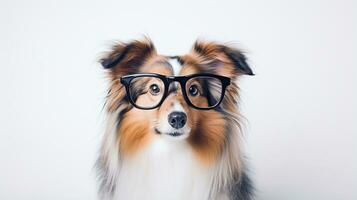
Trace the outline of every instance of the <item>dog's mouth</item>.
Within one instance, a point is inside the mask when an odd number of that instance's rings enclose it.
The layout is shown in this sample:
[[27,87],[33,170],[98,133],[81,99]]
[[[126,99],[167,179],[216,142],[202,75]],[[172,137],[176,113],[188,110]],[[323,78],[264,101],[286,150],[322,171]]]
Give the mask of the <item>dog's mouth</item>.
[[[176,131],[172,132],[165,133],[165,134],[170,136],[177,137],[183,135],[184,133]],[[160,134],[160,135],[163,133],[156,128],[154,130],[156,134]]]
[[176,137],[183,135],[183,133],[179,132],[169,132],[171,133],[166,133],[166,134],[171,136]]

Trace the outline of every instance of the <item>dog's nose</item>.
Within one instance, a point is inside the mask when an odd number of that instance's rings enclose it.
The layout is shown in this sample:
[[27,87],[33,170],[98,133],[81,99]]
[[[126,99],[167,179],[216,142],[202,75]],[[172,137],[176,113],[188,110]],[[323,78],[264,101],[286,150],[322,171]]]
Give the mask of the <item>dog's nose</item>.
[[181,128],[186,124],[187,118],[186,114],[183,112],[171,112],[173,113],[169,114],[168,119],[169,124],[174,128],[177,129]]

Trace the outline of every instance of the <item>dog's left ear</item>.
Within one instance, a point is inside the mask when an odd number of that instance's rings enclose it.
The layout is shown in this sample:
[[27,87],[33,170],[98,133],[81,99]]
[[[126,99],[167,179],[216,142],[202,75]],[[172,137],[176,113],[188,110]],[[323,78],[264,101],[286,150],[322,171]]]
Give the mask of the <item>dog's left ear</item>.
[[240,50],[230,47],[221,45],[222,50],[225,54],[231,61],[234,65],[238,73],[246,75],[254,75],[253,71],[252,70],[248,64],[247,65],[246,57]]
[[198,56],[199,60],[199,64],[206,67],[205,70],[212,71],[216,73],[228,76],[251,75],[255,75],[247,62],[247,59],[243,52],[238,49],[233,47],[212,42],[205,42],[197,41],[194,45],[193,50]]

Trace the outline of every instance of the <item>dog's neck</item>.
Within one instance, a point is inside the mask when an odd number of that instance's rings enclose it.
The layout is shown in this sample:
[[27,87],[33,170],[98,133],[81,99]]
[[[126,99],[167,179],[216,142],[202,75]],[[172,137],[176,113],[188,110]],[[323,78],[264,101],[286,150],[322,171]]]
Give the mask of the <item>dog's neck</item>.
[[189,145],[184,141],[171,141],[158,137],[153,140],[149,145],[133,156],[123,159],[122,162],[115,193],[115,199],[136,199],[175,200],[188,199],[186,200],[209,199],[210,189],[212,185],[213,175],[213,167],[206,166],[200,163],[194,155]]

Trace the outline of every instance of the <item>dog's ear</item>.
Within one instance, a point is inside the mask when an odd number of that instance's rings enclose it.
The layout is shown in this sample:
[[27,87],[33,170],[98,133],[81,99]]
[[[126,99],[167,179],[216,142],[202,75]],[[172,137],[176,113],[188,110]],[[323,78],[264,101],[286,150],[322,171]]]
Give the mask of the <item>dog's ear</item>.
[[237,73],[243,74],[246,75],[254,75],[253,71],[252,70],[248,64],[247,65],[246,57],[240,50],[230,47],[222,45],[221,46],[222,50],[225,54],[231,61],[234,65],[236,69]]
[[100,60],[100,62],[103,67],[103,68],[108,69],[115,67],[123,58],[128,51],[131,47],[130,45],[122,44],[124,43],[120,43],[115,45],[112,47],[112,52],[108,53],[105,57]]
[[100,62],[103,68],[111,70],[111,72],[119,73],[123,75],[136,72],[140,66],[144,63],[147,58],[156,52],[155,48],[153,44],[150,39],[146,38],[143,40],[135,40],[128,43],[120,43],[113,45],[112,49],[102,58],[101,57]]
[[240,50],[233,47],[212,42],[206,42],[196,41],[192,50],[197,54],[201,64],[206,67],[206,70],[212,71],[219,74],[231,76],[248,75],[254,75],[253,71],[248,64],[246,56]]

